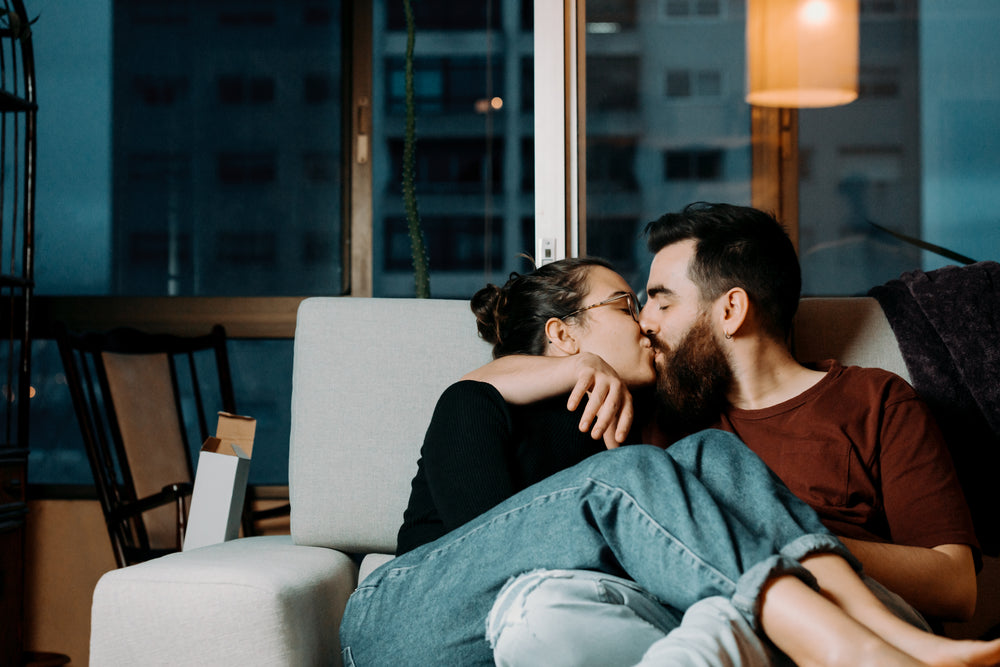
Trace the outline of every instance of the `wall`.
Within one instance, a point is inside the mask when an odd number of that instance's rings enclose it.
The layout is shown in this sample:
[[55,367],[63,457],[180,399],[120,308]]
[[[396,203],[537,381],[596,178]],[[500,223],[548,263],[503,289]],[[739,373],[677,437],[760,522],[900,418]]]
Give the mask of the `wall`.
[[[26,650],[60,653],[69,656],[74,667],[88,665],[91,603],[93,591],[101,574],[116,567],[100,506],[96,500],[36,500],[29,502],[25,588]],[[263,521],[257,531],[263,534],[288,534],[288,517]],[[262,509],[285,502],[281,500],[261,500],[254,507]]]
[[94,500],[39,500],[30,502],[27,526],[26,584],[25,603],[26,632],[25,645],[27,650],[63,653],[71,657],[71,665],[87,665],[89,652],[90,606],[93,590],[102,573],[115,568],[115,563],[99,503]]

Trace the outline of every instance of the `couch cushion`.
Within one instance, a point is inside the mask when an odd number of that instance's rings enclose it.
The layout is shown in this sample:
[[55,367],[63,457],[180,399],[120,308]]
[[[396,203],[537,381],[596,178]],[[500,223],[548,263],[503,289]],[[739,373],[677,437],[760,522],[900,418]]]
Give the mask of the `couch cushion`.
[[357,566],[345,555],[332,550],[294,546],[286,535],[240,539],[170,555],[106,573],[95,587],[92,610],[90,665],[211,665],[215,666],[270,665],[279,666],[340,665],[338,628],[346,601],[356,584]]
[[451,383],[490,360],[490,347],[479,338],[467,300],[318,298],[303,300],[298,312],[294,350],[290,456],[291,534],[297,544],[328,546],[352,553],[394,552],[396,534],[407,502],[422,440],[438,396]]

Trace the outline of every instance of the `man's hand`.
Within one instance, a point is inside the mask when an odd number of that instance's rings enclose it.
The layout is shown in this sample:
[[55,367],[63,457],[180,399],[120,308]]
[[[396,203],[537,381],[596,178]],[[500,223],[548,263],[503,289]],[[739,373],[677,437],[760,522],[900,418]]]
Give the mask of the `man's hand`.
[[583,432],[590,430],[593,439],[603,439],[608,449],[616,448],[627,438],[634,416],[632,397],[628,389],[615,370],[600,357],[590,353],[576,354],[577,362],[576,382],[568,399],[567,407],[571,412],[577,409],[584,395],[590,397],[581,417],[579,428]]
[[968,545],[948,544],[928,548],[870,542],[841,537],[841,540],[863,565],[866,574],[902,597],[921,613],[943,620],[967,620],[974,613],[977,594],[975,567],[971,549]]

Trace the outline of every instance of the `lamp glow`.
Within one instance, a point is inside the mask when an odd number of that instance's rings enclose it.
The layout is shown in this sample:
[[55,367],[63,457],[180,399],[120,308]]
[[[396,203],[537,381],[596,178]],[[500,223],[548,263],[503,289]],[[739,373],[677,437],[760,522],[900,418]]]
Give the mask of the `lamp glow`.
[[759,106],[790,108],[811,108],[837,106],[849,103],[858,97],[858,49],[859,39],[858,0],[748,0],[747,29],[746,37],[749,89],[746,102]]
[[799,14],[801,22],[805,25],[820,27],[827,23],[831,18],[832,14],[832,10],[827,0],[810,0],[801,7]]

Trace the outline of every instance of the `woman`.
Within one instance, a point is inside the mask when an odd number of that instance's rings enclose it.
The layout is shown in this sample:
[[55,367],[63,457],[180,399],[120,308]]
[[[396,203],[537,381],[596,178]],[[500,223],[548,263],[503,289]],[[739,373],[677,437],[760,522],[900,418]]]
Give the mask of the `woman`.
[[[399,556],[369,576],[350,599],[340,631],[346,665],[423,664],[489,665],[495,660],[485,629],[496,604],[509,597],[508,582],[531,570],[588,570],[623,583],[651,602],[660,636],[677,625],[686,609],[711,596],[727,597],[743,621],[761,632],[799,664],[993,664],[1000,659],[1000,643],[952,642],[917,630],[893,616],[869,592],[855,572],[856,562],[811,510],[783,487],[756,457],[731,435],[708,430],[662,450],[640,444],[607,451],[577,428],[579,417],[565,414],[562,403],[544,402],[520,408],[507,405],[490,385],[462,381],[444,392],[428,430],[399,538]],[[576,259],[549,264],[529,274],[512,277],[504,287],[487,286],[472,299],[481,335],[494,344],[494,354],[599,355],[632,387],[648,386],[654,379],[653,356],[637,322],[636,300],[625,281],[600,260]],[[670,654],[661,647],[650,647],[650,656]],[[623,651],[621,664],[637,663]]]

